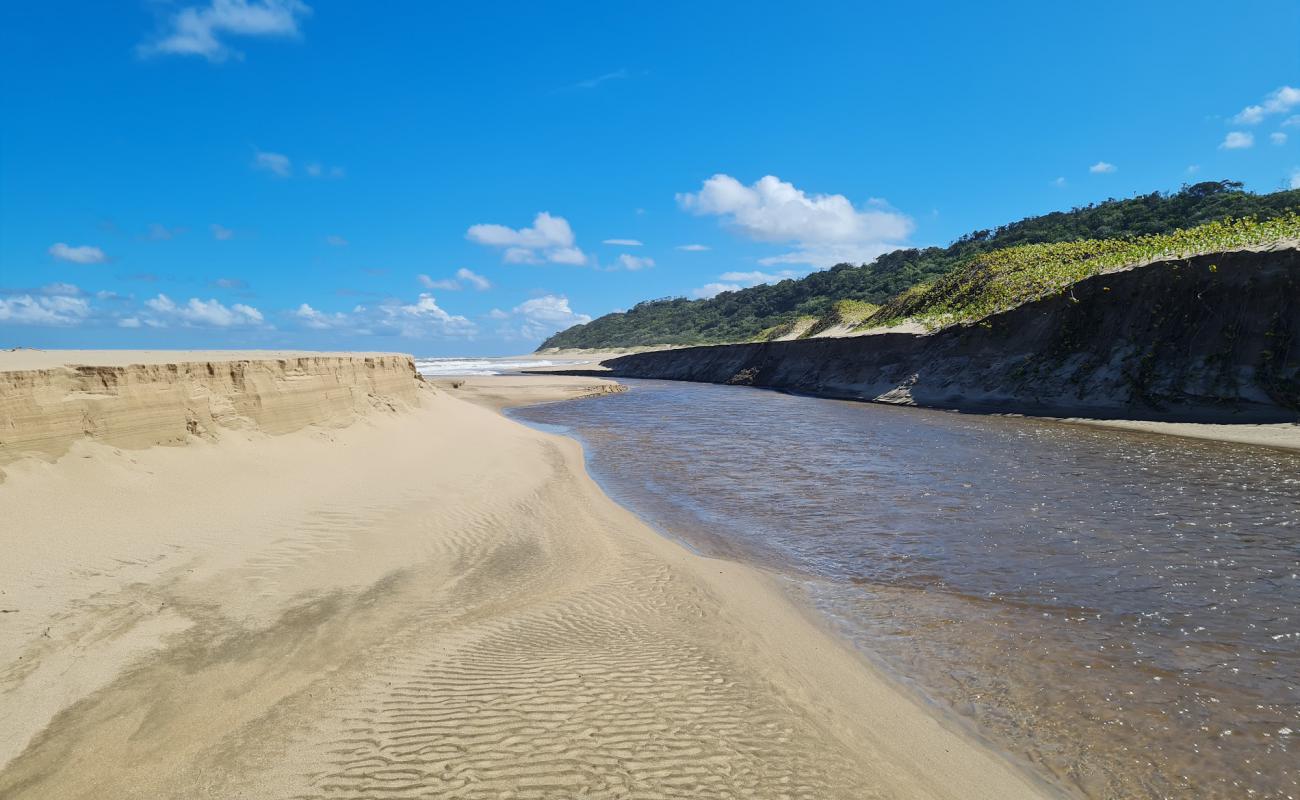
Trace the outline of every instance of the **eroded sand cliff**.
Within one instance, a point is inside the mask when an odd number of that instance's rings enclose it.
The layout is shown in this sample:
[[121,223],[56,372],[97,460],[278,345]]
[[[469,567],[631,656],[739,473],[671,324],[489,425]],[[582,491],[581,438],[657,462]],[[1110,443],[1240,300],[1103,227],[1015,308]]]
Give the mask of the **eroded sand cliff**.
[[108,364],[90,354],[27,353],[8,353],[0,365],[37,366],[41,368],[0,371],[0,466],[33,455],[53,460],[67,452],[72,443],[84,437],[126,449],[184,443],[191,437],[219,438],[223,430],[259,430],[271,434],[287,433],[311,425],[342,426],[373,410],[390,410],[417,405],[420,379],[410,356],[389,354],[342,355],[322,354],[195,353],[182,360],[160,363],[148,356],[133,358],[130,363]]

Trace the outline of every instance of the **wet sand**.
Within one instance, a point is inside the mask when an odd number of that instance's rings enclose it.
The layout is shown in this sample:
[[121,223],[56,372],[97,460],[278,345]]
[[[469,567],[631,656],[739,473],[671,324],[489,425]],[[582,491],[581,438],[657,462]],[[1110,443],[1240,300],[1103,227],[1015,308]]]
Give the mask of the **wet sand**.
[[660,536],[605,496],[585,473],[578,444],[513,423],[494,409],[607,390],[591,378],[474,378],[456,389],[421,386],[412,408],[368,412],[346,426],[313,426],[274,437],[250,428],[223,429],[179,447],[119,448],[88,438],[55,460],[23,459],[6,465],[0,590],[0,797],[623,797],[1036,797],[1050,790],[905,695],[792,602],[776,578],[749,566],[699,556]]

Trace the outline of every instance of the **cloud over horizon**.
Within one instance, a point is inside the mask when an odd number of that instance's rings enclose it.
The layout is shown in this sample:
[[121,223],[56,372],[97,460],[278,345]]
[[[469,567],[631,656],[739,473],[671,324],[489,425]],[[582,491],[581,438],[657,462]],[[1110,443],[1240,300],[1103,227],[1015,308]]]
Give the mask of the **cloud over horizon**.
[[531,227],[516,229],[497,224],[474,224],[466,231],[466,238],[476,243],[503,250],[503,260],[508,263],[524,263],[535,264],[544,262],[577,265],[584,265],[588,262],[585,253],[576,246],[576,238],[567,220],[544,211],[537,214]]
[[716,174],[704,182],[698,193],[678,193],[677,200],[682,209],[697,215],[720,217],[724,225],[755,241],[794,244],[796,250],[759,260],[766,265],[782,263],[805,264],[821,268],[841,262],[865,263],[899,246],[915,228],[911,218],[891,209],[881,201],[872,201],[876,208],[857,209],[843,194],[819,194],[810,196],[790,183],[768,174],[749,186],[726,174]]

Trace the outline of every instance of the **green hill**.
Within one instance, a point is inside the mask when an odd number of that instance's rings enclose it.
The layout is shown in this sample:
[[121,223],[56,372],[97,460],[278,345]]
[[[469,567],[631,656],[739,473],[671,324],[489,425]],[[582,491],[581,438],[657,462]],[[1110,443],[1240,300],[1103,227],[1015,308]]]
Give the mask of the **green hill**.
[[613,348],[658,345],[684,345],[747,341],[799,330],[815,332],[856,306],[843,301],[885,305],[913,287],[933,282],[977,256],[1017,246],[1096,240],[1123,240],[1160,235],[1225,219],[1251,217],[1266,221],[1300,209],[1300,189],[1261,195],[1243,191],[1240,182],[1201,182],[1171,194],[1157,193],[1029,218],[994,229],[971,232],[945,248],[906,249],[887,253],[871,264],[859,266],[843,264],[797,279],[730,292],[705,300],[670,298],[641,302],[627,312],[610,314],[560,332],[543,342],[539,348]]

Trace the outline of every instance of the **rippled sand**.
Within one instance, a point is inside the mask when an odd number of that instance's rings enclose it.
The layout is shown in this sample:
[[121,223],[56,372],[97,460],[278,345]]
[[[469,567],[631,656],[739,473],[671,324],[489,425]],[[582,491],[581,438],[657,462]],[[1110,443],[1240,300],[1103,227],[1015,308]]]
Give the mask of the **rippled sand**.
[[803,616],[769,576],[746,566],[697,556],[657,535],[602,494],[584,472],[577,444],[505,420],[492,407],[585,393],[592,381],[484,378],[458,390],[423,391],[418,410],[368,417],[346,428],[267,437],[252,430],[185,447],[127,451],[81,441],[58,463],[19,462],[0,486],[1,531],[0,651],[0,795],[7,798],[242,797],[1032,797],[1046,791],[995,755],[950,730]]

